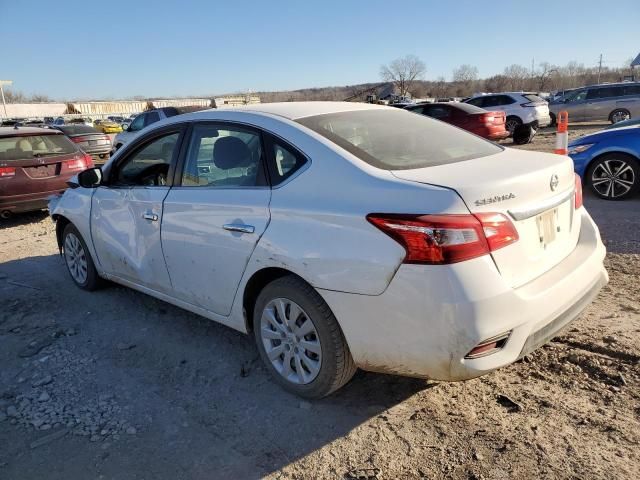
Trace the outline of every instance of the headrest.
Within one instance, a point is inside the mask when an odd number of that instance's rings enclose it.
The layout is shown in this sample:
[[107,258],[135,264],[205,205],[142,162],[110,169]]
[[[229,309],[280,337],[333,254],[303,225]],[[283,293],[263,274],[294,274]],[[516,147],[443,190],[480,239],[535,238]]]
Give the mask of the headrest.
[[29,141],[25,139],[22,139],[17,142],[16,147],[24,152],[29,152],[33,151],[32,145]]
[[251,152],[245,143],[240,138],[230,136],[220,138],[214,143],[213,154],[213,161],[217,168],[225,170],[242,167],[247,167],[252,163]]

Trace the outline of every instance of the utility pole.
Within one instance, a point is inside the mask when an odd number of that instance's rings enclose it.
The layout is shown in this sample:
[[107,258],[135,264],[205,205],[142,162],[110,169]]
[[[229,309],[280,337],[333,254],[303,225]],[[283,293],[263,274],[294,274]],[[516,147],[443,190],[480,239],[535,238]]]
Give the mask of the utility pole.
[[8,86],[12,85],[12,81],[8,80],[0,80],[0,95],[2,99],[3,106],[4,112],[4,118],[8,118],[4,93],[3,87],[6,85]]
[[602,67],[602,54],[600,54],[599,59],[598,75],[597,79],[597,83],[600,83],[600,78]]

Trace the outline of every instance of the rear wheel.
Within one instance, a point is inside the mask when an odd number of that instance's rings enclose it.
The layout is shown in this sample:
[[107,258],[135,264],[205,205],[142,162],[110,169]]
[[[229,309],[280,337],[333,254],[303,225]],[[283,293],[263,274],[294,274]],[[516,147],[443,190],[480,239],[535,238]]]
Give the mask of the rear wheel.
[[587,173],[587,180],[588,184],[592,190],[598,197],[609,200],[622,200],[627,198],[634,194],[638,189],[640,185],[640,168],[637,159],[626,154],[622,153],[610,153],[596,159],[590,167]]
[[515,116],[508,116],[506,119],[505,128],[510,132],[508,133],[513,134],[514,130],[519,126],[522,125],[522,121],[519,117]]
[[551,127],[556,126],[556,115],[554,113],[550,113],[550,125]]
[[314,399],[326,396],[338,389],[351,379],[356,369],[345,339],[335,317],[320,295],[309,284],[292,275],[277,279],[266,286],[258,296],[254,311],[253,326],[258,349],[265,364],[277,382],[290,392],[306,398]]
[[617,109],[610,113],[609,119],[612,124],[627,120],[631,118],[630,112],[628,110],[624,109]]
[[82,289],[90,291],[94,290],[100,286],[101,281],[85,242],[75,226],[70,223],[64,229],[62,240],[64,258],[70,275],[75,284]]

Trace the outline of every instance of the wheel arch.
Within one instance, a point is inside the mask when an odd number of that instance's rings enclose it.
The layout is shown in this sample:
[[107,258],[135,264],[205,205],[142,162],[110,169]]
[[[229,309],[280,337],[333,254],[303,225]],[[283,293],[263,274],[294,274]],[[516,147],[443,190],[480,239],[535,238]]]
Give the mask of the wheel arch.
[[265,268],[255,271],[248,280],[243,291],[242,304],[244,312],[245,329],[249,333],[253,331],[253,318],[255,303],[260,292],[270,283],[276,279],[291,275],[296,277],[308,284],[311,285],[308,281],[291,271],[280,267],[265,267]]
[[635,161],[640,163],[640,156],[632,151],[616,148],[618,149],[605,150],[598,153],[592,157],[585,163],[584,172],[585,177],[588,175],[595,162],[603,157],[607,155],[614,154],[622,154],[633,158]]
[[68,224],[73,223],[69,219],[64,216],[60,214],[53,214],[52,217],[56,224],[56,237],[59,253],[62,254],[62,237],[64,230]]

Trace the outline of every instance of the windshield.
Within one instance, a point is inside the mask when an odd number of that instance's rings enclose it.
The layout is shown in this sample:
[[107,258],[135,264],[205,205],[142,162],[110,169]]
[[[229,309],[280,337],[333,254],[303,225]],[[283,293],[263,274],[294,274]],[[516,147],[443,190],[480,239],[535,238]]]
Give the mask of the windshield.
[[309,117],[296,120],[301,124],[311,129],[335,143],[374,167],[389,170],[399,170],[419,168],[441,165],[491,155],[502,151],[501,147],[454,127],[421,115],[416,115],[406,111],[390,109],[343,112]]
[[73,153],[77,151],[77,147],[69,140],[65,136],[61,135],[40,135],[26,136],[0,137],[0,160],[20,160],[38,157],[68,154]]

